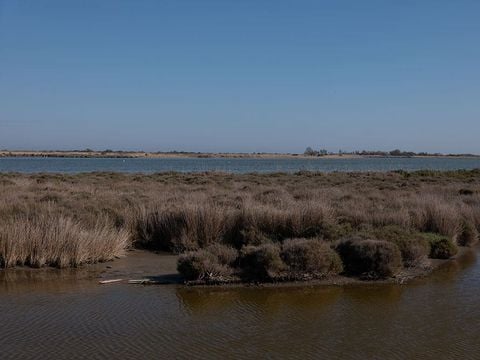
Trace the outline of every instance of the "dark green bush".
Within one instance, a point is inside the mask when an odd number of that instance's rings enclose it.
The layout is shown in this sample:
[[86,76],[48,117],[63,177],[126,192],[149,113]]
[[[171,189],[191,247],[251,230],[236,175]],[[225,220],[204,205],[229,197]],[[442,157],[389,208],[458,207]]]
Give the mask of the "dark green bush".
[[241,249],[239,262],[243,277],[248,280],[259,281],[271,281],[278,277],[285,266],[280,256],[280,247],[276,244],[264,244],[259,246],[246,246]]
[[454,242],[449,238],[445,236],[437,234],[429,233],[421,235],[429,241],[430,247],[430,258],[437,259],[448,259],[457,254],[458,248]]
[[177,265],[177,269],[182,276],[187,280],[192,281],[198,280],[207,282],[220,281],[224,279],[232,274],[232,269],[225,265],[221,264],[215,255],[204,250],[200,250],[198,251],[190,252],[180,255]]
[[305,276],[306,275],[317,278],[325,277],[329,275],[338,274],[343,271],[343,267],[342,262],[338,254],[324,241],[317,239],[289,239],[284,242],[282,248],[281,256],[285,263],[289,268],[291,277]]
[[402,268],[402,260],[400,251],[396,244],[387,241],[377,240],[367,240],[359,238],[351,238],[338,242],[336,249],[342,259],[346,273],[352,275],[359,275],[371,278],[383,278],[395,275]]

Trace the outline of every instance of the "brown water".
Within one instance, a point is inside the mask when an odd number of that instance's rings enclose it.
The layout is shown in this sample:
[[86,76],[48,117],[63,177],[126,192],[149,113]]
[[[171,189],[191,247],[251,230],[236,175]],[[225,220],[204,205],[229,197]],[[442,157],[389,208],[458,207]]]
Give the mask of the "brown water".
[[390,359],[480,359],[480,264],[473,250],[461,263],[452,262],[428,278],[406,285],[360,285],[340,287],[236,288],[187,288],[175,285],[146,286],[122,284],[100,285],[84,272],[64,271],[34,272],[30,271],[0,272],[0,359],[79,358],[102,359],[174,358],[183,359],[218,358],[251,359],[255,358]]

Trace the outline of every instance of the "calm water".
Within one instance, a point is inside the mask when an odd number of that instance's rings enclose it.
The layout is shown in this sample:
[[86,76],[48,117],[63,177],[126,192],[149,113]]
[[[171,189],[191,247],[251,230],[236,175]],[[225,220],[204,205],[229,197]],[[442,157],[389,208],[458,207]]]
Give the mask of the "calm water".
[[158,159],[111,159],[79,158],[0,158],[0,172],[58,172],[69,173],[103,171],[148,173],[169,171],[188,172],[220,171],[236,173],[261,172],[294,172],[302,170],[330,172],[335,171],[385,171],[402,169],[410,171],[424,169],[448,170],[480,168],[480,158],[377,158],[341,159],[240,159],[210,158],[206,159],[196,158]]
[[479,334],[480,330],[480,264],[473,250],[463,262],[450,264],[430,277],[408,285],[377,285],[334,287],[195,289],[178,286],[97,285],[95,280],[79,280],[73,272],[53,272],[49,275],[35,276],[30,272],[0,273],[0,351],[2,359],[77,358],[106,359],[170,358],[185,359],[215,358],[250,359],[260,358],[325,359],[478,359],[480,352]]

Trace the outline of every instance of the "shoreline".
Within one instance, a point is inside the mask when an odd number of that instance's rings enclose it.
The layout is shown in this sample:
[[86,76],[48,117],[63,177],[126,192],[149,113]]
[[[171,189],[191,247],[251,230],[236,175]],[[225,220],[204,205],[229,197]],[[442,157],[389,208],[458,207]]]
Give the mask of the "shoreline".
[[167,152],[115,151],[12,151],[4,150],[0,152],[0,158],[62,158],[123,159],[177,159],[181,158],[210,159],[228,158],[237,159],[301,159],[354,159],[379,158],[383,159],[394,158],[474,158],[472,159],[480,158],[480,155],[448,155],[423,155],[403,156],[383,155],[333,154],[317,156],[311,156],[302,154],[288,153],[225,153],[181,152]]
[[[427,278],[435,272],[450,264],[461,262],[473,252],[477,251],[479,246],[472,247],[460,247],[457,255],[449,259],[427,259],[422,266],[403,270],[393,277],[380,279],[363,279],[359,277],[350,277],[342,275],[338,275],[322,279],[278,281],[274,282],[244,282],[206,283],[185,281],[178,272],[176,268],[176,261],[179,256],[168,253],[157,253],[145,250],[135,249],[129,250],[124,257],[106,262],[91,264],[86,264],[74,269],[60,269],[52,267],[32,268],[27,266],[23,266],[7,269],[0,269],[1,280],[9,282],[8,277],[16,278],[16,274],[28,273],[34,282],[36,277],[51,276],[54,280],[60,273],[67,273],[77,281],[96,281],[100,286],[100,281],[122,279],[112,284],[135,285],[172,285],[187,288],[209,288],[270,288],[346,286],[357,285],[361,286],[382,285],[406,285],[416,280]],[[138,281],[135,283],[129,283],[130,280]]]

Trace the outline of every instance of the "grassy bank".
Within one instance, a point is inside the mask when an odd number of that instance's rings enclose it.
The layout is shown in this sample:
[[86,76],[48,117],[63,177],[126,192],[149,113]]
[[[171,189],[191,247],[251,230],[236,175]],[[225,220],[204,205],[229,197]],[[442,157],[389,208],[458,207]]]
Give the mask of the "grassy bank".
[[340,274],[375,279],[394,276],[405,269],[428,266],[428,258],[449,258],[457,253],[457,246],[470,246],[477,242],[480,225],[480,171],[429,172],[422,171],[411,173],[402,172],[382,173],[342,173],[252,174],[236,175],[216,173],[200,174],[167,173],[148,175],[101,173],[71,175],[39,174],[34,175],[0,174],[0,263],[4,268],[19,265],[64,267],[109,260],[121,255],[131,246],[154,250],[165,250],[181,254],[177,269],[190,281],[211,283],[235,281],[272,281],[318,279]]

